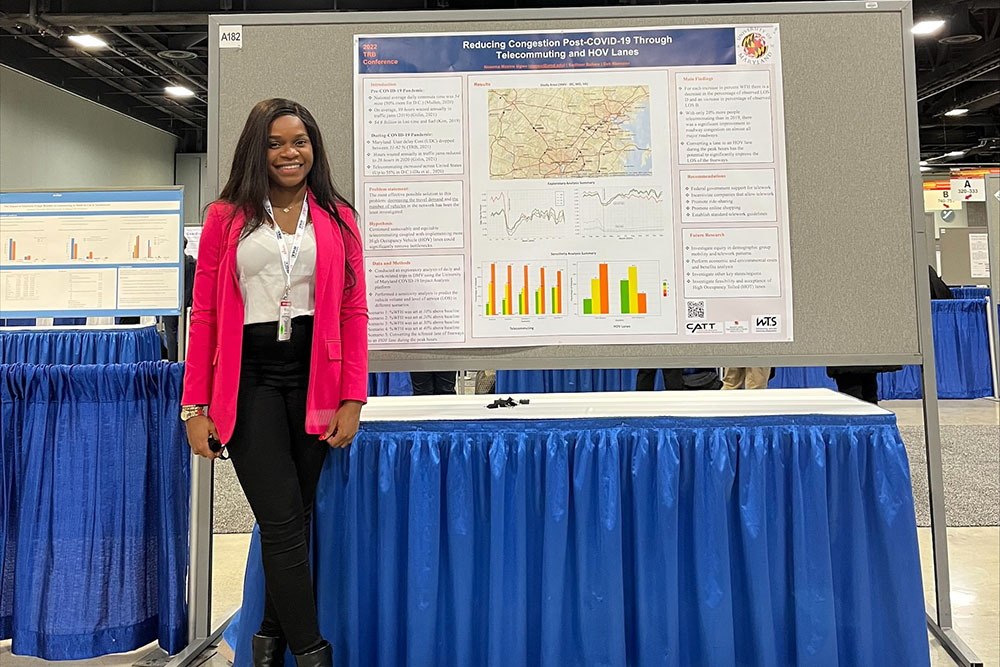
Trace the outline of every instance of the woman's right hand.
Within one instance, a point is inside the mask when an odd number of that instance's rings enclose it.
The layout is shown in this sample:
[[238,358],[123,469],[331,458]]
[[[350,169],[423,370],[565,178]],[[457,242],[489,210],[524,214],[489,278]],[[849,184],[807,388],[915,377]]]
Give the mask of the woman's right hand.
[[210,435],[219,441],[219,436],[215,425],[211,418],[205,415],[199,415],[187,420],[185,423],[189,445],[194,453],[199,456],[210,459],[214,459],[219,458],[222,454],[222,449],[218,452],[214,452],[209,448],[208,441]]

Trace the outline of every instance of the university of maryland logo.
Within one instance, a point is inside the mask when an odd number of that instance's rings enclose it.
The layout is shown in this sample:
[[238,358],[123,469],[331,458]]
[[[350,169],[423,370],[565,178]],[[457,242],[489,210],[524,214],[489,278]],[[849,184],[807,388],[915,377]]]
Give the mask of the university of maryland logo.
[[764,35],[758,32],[749,32],[742,38],[741,43],[745,56],[753,60],[759,60],[765,57],[768,53],[769,47]]

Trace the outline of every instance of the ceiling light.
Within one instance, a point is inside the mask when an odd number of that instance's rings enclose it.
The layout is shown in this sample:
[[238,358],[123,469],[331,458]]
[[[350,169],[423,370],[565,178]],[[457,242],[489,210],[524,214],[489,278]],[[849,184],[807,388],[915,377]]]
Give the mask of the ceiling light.
[[192,90],[183,86],[166,86],[165,89],[166,94],[177,97],[189,97],[195,94]]
[[192,51],[176,49],[169,49],[157,52],[158,57],[170,60],[188,60],[198,58],[198,54]]
[[944,115],[949,116],[961,116],[967,114],[970,110],[966,108],[956,108],[946,112]]
[[68,39],[75,44],[83,48],[102,48],[108,46],[107,42],[100,38],[90,34],[83,34],[79,35],[71,35]]
[[950,18],[948,34],[937,39],[939,43],[947,45],[965,45],[974,43],[983,39],[983,37],[977,30],[972,27],[969,10],[967,7],[958,7],[954,12]]
[[928,162],[925,160],[923,160],[919,162],[920,167],[921,166],[927,166]]
[[934,19],[930,20],[923,20],[914,25],[911,32],[916,35],[929,35],[938,32],[945,24],[945,20]]
[[927,166],[921,166],[920,169],[921,172],[931,171],[931,167]]
[[952,151],[945,154],[949,157],[959,157],[965,155],[967,151],[963,150],[955,150],[957,151]]

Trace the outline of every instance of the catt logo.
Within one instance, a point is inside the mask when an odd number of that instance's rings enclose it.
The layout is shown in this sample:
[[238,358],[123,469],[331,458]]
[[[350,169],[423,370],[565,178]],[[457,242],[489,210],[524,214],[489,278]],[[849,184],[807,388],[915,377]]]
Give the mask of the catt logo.
[[716,322],[690,322],[686,324],[687,330],[691,333],[721,333],[721,329]]

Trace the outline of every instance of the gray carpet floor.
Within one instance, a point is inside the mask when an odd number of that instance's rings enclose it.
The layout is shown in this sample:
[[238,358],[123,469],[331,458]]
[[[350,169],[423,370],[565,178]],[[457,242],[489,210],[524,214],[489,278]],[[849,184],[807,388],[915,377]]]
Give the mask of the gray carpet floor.
[[[947,525],[956,527],[1000,525],[1000,425],[952,425],[941,427],[942,463],[945,492],[945,504]],[[899,428],[908,452],[918,526],[930,525],[926,461],[923,428],[918,426],[904,426]]]
[[[947,523],[951,526],[1000,526],[1000,425],[955,425],[941,427],[943,466]],[[215,500],[214,529],[216,533],[250,533],[255,521],[230,463],[220,463],[215,466]],[[909,457],[918,526],[929,526],[926,462],[922,427],[905,426],[900,429]]]

